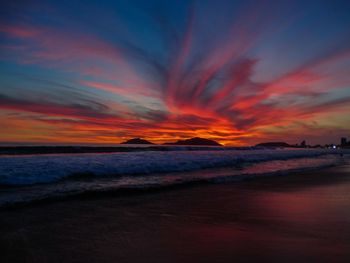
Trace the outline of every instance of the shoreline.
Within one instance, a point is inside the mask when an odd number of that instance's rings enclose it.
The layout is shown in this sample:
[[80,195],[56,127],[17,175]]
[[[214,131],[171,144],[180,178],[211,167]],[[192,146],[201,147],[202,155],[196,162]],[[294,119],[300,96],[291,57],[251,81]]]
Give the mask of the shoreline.
[[257,262],[262,260],[284,262],[304,261],[345,262],[350,259],[350,166],[346,165],[312,171],[295,173],[288,175],[257,178],[237,183],[193,186],[169,191],[159,191],[143,194],[92,197],[73,199],[0,211],[0,262],[82,262],[87,261],[110,262],[249,262]]
[[[237,176],[224,176],[221,178],[206,179],[190,181],[185,181],[167,185],[157,185],[145,187],[123,187],[115,189],[103,190],[91,190],[79,193],[67,194],[60,196],[52,196],[26,202],[16,202],[3,205],[0,206],[0,211],[13,210],[29,207],[49,204],[53,204],[57,202],[64,202],[78,200],[88,200],[104,198],[112,198],[130,196],[146,195],[170,191],[174,191],[184,189],[189,189],[197,187],[203,187],[213,185],[232,185],[248,183],[257,179],[257,181],[269,179],[273,180],[278,177],[285,177],[294,176],[299,173],[303,173],[305,177],[309,174],[313,175],[315,173],[327,169],[345,166],[348,164],[342,164],[340,165],[333,165],[322,167],[312,167],[305,169],[292,169],[283,171],[269,172],[265,174],[244,174]],[[14,190],[17,188],[10,185],[10,189]],[[333,181],[336,178],[332,178]]]

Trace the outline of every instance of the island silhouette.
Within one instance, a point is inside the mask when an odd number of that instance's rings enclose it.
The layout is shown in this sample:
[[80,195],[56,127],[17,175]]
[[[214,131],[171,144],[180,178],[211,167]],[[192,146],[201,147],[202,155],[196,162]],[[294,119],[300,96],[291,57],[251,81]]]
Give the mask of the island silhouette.
[[[170,142],[162,144],[164,145],[187,145],[206,146],[223,146],[217,142],[213,140],[207,139],[205,138],[196,137],[192,138],[183,140],[179,140],[175,142]],[[139,138],[133,138],[121,143],[122,144],[153,144],[151,145],[155,144],[147,140]]]
[[190,145],[207,146],[222,146],[221,144],[213,140],[197,137],[193,137],[195,138],[192,138],[184,140],[178,140],[177,142],[169,143],[164,143],[164,145]]
[[122,144],[155,144],[151,142],[140,138],[133,138],[121,143]]

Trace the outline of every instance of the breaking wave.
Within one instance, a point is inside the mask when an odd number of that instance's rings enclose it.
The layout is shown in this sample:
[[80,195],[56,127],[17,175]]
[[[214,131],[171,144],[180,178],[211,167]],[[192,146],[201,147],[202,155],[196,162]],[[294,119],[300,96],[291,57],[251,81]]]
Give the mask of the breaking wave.
[[0,207],[13,204],[23,203],[50,198],[56,198],[90,192],[98,192],[136,190],[142,190],[197,183],[223,183],[233,181],[239,181],[258,176],[281,174],[338,165],[344,162],[345,158],[340,156],[342,152],[334,150],[296,149],[259,149],[254,150],[206,151],[137,152],[96,154],[73,154],[17,156],[0,156]]

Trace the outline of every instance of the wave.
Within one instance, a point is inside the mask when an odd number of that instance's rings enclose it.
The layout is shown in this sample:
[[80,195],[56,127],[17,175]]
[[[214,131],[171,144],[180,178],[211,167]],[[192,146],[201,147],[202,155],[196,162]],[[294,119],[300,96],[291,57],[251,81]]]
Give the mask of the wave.
[[107,177],[100,176],[80,177],[74,177],[69,180],[62,180],[56,183],[6,187],[0,191],[0,207],[10,207],[29,204],[29,203],[68,198],[74,196],[87,196],[117,194],[125,194],[154,191],[165,190],[172,188],[184,187],[201,184],[214,184],[232,182],[237,182],[258,177],[276,175],[283,175],[295,172],[310,170],[333,166],[345,163],[346,159],[334,154],[320,155],[317,156],[310,153],[308,157],[300,157],[300,155],[296,158],[287,158],[281,154],[278,159],[247,163],[238,167],[220,167],[184,172],[136,175],[126,175]]
[[91,175],[94,176],[111,176],[138,175],[192,171],[216,167],[235,166],[250,162],[259,162],[271,160],[279,160],[295,158],[312,157],[322,156],[321,155],[338,153],[337,151],[323,150],[268,150],[259,150],[211,151],[183,151],[161,152],[143,152],[121,153],[95,154],[79,154],[49,155],[17,156],[6,156],[0,157],[0,185],[29,185],[41,183],[50,183],[59,181],[71,177]]

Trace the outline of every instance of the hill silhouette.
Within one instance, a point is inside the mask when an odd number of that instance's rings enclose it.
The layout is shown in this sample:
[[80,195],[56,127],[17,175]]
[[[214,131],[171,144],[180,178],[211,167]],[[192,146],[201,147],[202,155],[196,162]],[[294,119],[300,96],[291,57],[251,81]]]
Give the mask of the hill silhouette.
[[211,146],[223,146],[217,142],[213,140],[197,137],[195,137],[190,139],[184,140],[178,140],[177,142],[171,143],[165,143],[165,145],[194,145]]
[[153,143],[143,139],[139,138],[135,138],[128,140],[120,144],[153,144]]

